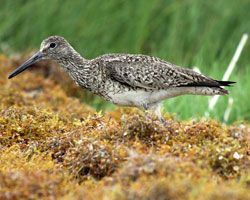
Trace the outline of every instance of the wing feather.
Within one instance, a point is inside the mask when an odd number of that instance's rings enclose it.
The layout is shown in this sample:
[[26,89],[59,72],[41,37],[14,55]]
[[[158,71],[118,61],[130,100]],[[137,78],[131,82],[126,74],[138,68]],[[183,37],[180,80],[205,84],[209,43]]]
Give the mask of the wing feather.
[[132,87],[137,87],[147,89],[166,89],[170,87],[201,86],[219,87],[220,83],[217,81],[196,72],[190,69],[182,68],[162,60],[158,58],[149,56],[141,55],[122,55],[116,55],[110,54],[112,55],[104,55],[101,59],[106,67],[107,72],[113,79],[122,83],[130,85]]

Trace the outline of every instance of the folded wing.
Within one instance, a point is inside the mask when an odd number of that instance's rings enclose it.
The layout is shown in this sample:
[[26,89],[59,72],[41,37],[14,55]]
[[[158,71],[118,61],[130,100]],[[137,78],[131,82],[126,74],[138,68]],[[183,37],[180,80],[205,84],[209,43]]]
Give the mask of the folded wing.
[[194,70],[179,67],[155,57],[140,55],[117,55],[113,57],[108,56],[106,59],[104,58],[105,65],[108,72],[113,79],[122,83],[130,85],[132,87],[136,87],[148,89],[166,89],[170,87],[197,87],[201,86],[206,87],[213,87],[228,86],[234,82],[226,81],[228,82],[221,81],[217,81],[193,71]]

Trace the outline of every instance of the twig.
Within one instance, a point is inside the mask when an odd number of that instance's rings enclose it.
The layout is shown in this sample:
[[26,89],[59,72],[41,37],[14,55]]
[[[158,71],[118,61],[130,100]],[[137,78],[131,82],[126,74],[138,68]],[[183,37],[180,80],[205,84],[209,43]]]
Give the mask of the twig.
[[228,105],[226,111],[225,111],[223,119],[225,123],[228,122],[229,117],[232,109],[233,103],[233,98],[231,97],[229,97],[228,101]]
[[[238,45],[234,55],[222,79],[223,81],[227,81],[229,78],[238,60],[245,45],[248,38],[248,34],[244,33],[242,37],[239,44]],[[217,96],[212,97],[209,101],[209,111],[212,111],[214,108],[220,96],[217,95]]]

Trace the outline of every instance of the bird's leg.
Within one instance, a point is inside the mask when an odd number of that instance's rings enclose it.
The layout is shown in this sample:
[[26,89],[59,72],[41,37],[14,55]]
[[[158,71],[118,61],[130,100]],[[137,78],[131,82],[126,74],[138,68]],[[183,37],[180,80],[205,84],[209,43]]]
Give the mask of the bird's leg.
[[144,107],[145,114],[145,118],[148,120],[152,120],[151,114],[149,108],[148,104],[144,103],[142,105],[143,109]]
[[166,126],[170,125],[168,123],[164,118],[161,113],[161,103],[155,103],[157,104],[153,104],[149,106],[148,110],[152,111],[150,112],[157,116],[158,120],[165,126]]

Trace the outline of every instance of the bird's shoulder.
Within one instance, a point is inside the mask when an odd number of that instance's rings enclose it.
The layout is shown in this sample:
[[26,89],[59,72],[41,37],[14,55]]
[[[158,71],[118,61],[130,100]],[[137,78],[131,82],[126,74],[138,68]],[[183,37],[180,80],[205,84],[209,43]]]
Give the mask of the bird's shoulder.
[[126,70],[135,71],[140,70],[142,74],[143,73],[152,73],[155,75],[159,74],[160,75],[164,74],[165,76],[167,75],[172,76],[176,74],[180,74],[190,76],[194,76],[198,75],[197,73],[190,69],[181,67],[173,64],[169,62],[158,57],[140,54],[117,54],[113,53],[115,54],[105,54],[96,58],[91,61],[103,66],[108,70],[112,72],[114,71],[117,72]]
[[98,57],[92,60],[96,62],[113,63],[122,63],[126,64],[126,63],[130,64],[137,63],[135,64],[142,63],[147,64],[145,63],[151,64],[157,62],[165,62],[165,61],[157,57],[147,55],[139,54],[133,54],[117,53],[113,53],[111,54],[105,54]]
[[171,63],[157,57],[153,56],[146,55],[140,54],[117,54],[113,53],[115,54],[105,54],[94,59],[92,61],[103,67],[107,70],[112,73],[118,73],[122,71],[129,71],[132,73],[137,71],[140,70],[142,75],[143,74],[154,73],[155,75],[163,73],[166,74],[173,75],[174,73],[178,73],[178,69],[179,67]]

